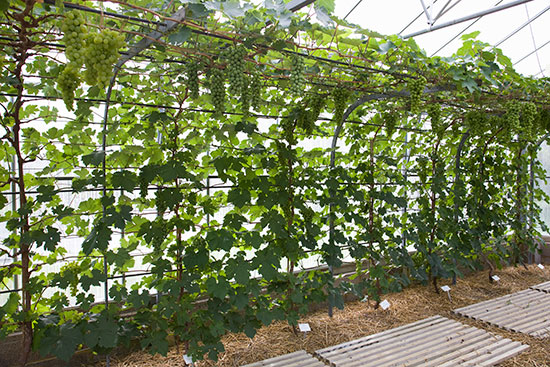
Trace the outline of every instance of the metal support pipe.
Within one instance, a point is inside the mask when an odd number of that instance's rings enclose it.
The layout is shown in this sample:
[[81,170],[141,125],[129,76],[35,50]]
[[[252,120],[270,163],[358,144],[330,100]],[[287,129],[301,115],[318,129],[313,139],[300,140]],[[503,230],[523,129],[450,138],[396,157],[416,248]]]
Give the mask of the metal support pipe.
[[500,41],[493,46],[495,48],[499,46],[501,44],[506,41],[525,27],[532,23],[532,22],[538,18],[550,9],[550,6],[547,6],[547,7],[538,13],[533,17],[529,19],[509,34]]
[[[529,186],[530,190],[529,205],[530,206],[529,211],[529,229],[532,234],[534,223],[534,180],[535,182],[534,175],[534,167],[535,155],[533,155],[530,162],[530,179]],[[543,142],[547,140],[550,136],[550,133],[546,133],[534,146],[535,151],[538,151]],[[540,263],[541,257],[539,253],[535,250],[534,257],[534,263]],[[543,240],[539,239],[539,243]],[[538,250],[539,248],[535,249]]]
[[[102,150],[103,154],[102,167],[103,178],[102,183],[102,196],[105,200],[107,194],[106,175],[106,145],[108,129],[107,120],[108,122],[108,114],[112,92],[116,79],[121,68],[125,63],[145,49],[149,47],[154,41],[159,39],[178,25],[185,17],[185,7],[174,14],[172,19],[159,26],[159,30],[151,32],[147,37],[143,37],[140,41],[129,49],[127,53],[121,56],[115,65],[114,70],[106,94],[104,110],[102,136]],[[104,265],[104,273],[105,277],[104,284],[105,310],[108,310],[109,305],[108,282],[109,279],[106,253],[103,257]],[[104,199],[102,205],[102,216],[105,218],[107,207]],[[110,355],[106,354],[106,367],[110,367]]]
[[[454,219],[456,223],[458,223],[459,213],[458,196],[458,187],[460,183],[461,177],[460,173],[461,167],[461,157],[462,151],[467,140],[470,134],[468,130],[463,134],[456,153],[455,160],[455,171],[454,194]],[[452,284],[456,285],[457,280],[455,272],[452,278]],[[453,260],[456,267],[456,259]]]
[[447,22],[438,25],[427,29],[411,33],[402,37],[405,39],[410,38],[444,28],[458,24],[490,14],[532,1],[534,0],[515,0],[515,1],[482,11],[463,17]]
[[534,49],[534,50],[517,61],[513,63],[514,66],[521,62],[530,56],[537,52],[541,49],[549,44],[550,44],[550,40],[548,40],[548,41]]
[[[357,108],[367,102],[375,100],[381,100],[393,98],[406,97],[410,95],[410,91],[402,90],[389,93],[364,95],[357,100],[349,107],[345,111],[342,118],[338,123],[335,129],[331,145],[330,168],[331,170],[335,168],[336,156],[336,149],[339,136],[343,128],[345,122],[353,112]],[[331,189],[329,193],[330,198],[329,209],[329,242],[332,246],[334,243],[334,235],[335,225],[334,220],[335,212],[334,214],[335,200],[334,193]],[[451,86],[438,86],[424,90],[424,93],[433,93],[443,91],[447,91],[455,88]],[[330,296],[329,298],[328,315],[332,318],[333,308]],[[332,276],[333,272],[332,266],[328,266]]]

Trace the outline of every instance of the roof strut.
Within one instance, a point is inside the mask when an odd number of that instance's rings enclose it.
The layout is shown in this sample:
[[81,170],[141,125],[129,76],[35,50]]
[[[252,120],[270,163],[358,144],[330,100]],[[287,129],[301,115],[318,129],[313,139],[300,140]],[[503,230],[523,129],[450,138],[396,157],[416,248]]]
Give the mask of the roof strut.
[[513,7],[519,5],[529,2],[534,0],[516,0],[509,3],[505,4],[482,11],[444,23],[438,25],[427,29],[411,33],[402,37],[405,39],[410,38],[444,28],[457,24],[484,16],[493,13]]

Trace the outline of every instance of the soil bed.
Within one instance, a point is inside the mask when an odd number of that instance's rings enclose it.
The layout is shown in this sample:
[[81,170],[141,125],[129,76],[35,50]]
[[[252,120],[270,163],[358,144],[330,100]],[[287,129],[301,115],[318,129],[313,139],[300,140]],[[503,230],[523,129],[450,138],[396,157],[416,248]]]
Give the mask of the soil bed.
[[[550,367],[550,339],[538,339],[522,334],[510,332],[479,322],[451,314],[451,310],[525,289],[530,286],[550,280],[550,268],[542,270],[535,266],[528,266],[527,270],[523,267],[509,267],[495,272],[501,279],[496,283],[488,283],[488,271],[481,271],[458,280],[457,284],[451,290],[452,304],[444,292],[435,293],[432,286],[414,285],[401,292],[384,296],[392,304],[388,310],[374,310],[371,304],[364,302],[348,302],[343,310],[335,310],[333,318],[327,316],[326,310],[315,311],[299,321],[310,323],[312,331],[305,336],[294,334],[288,323],[278,322],[260,329],[252,340],[243,334],[227,334],[223,340],[226,352],[220,355],[218,362],[204,361],[194,364],[198,367],[209,366],[237,366],[304,349],[312,354],[316,350],[382,331],[438,314],[503,336],[530,345],[531,349],[499,365],[504,367],[519,366]],[[176,346],[172,348],[166,357],[150,355],[146,352],[141,351],[121,356],[112,356],[111,367],[183,367],[182,352],[178,353]],[[439,285],[450,285],[450,280],[441,280]],[[545,315],[541,313],[541,318],[549,316],[550,311]]]

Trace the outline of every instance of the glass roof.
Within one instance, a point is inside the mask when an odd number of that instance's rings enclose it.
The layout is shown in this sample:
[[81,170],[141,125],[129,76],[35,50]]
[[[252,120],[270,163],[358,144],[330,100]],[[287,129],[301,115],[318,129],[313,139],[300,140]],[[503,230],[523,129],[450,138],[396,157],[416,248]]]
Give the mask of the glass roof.
[[[460,38],[460,34],[480,31],[477,39],[499,47],[503,50],[504,54],[510,57],[517,71],[525,75],[540,76],[550,76],[550,2],[546,0],[493,0],[487,1],[467,0],[337,0],[335,14],[342,18],[347,16],[347,20],[360,26],[384,34],[399,34],[405,36],[415,32],[429,29],[428,16],[433,20],[433,28],[497,7],[518,3],[518,5],[471,20],[413,37],[416,41],[429,55],[450,56],[459,48],[462,42]],[[424,10],[425,5],[427,14]]]

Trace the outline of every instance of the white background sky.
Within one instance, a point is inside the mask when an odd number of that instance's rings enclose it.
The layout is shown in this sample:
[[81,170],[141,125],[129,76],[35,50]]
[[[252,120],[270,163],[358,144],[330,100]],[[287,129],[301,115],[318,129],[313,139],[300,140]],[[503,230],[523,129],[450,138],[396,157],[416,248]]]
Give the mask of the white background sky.
[[[526,22],[529,18],[533,18],[542,11],[547,10],[538,18],[531,23],[531,27],[527,26],[499,46],[504,52],[515,63],[535,49],[534,41],[537,47],[543,45],[550,40],[550,0],[533,0],[525,4],[520,5],[485,16],[465,32],[481,31],[478,39],[493,45],[499,42]],[[420,0],[362,0],[353,12],[346,19],[362,27],[385,34],[397,34],[422,12],[422,16],[404,31],[403,35],[428,28],[427,19],[423,12],[423,8]],[[497,3],[508,4],[514,0],[451,0],[450,5],[457,4],[452,9],[435,22],[435,26],[450,21],[491,8]],[[431,55],[447,42],[459,33],[474,21],[469,21],[463,23],[415,37],[416,42]],[[538,51],[539,64],[536,53],[515,65],[516,70],[525,75],[550,76],[550,43]],[[336,16],[343,18],[360,0],[336,0]],[[442,56],[448,56],[455,52],[463,42],[459,38],[436,54]],[[433,11],[434,17],[449,0],[423,0],[427,7],[433,2]],[[541,73],[541,66],[545,73]]]

